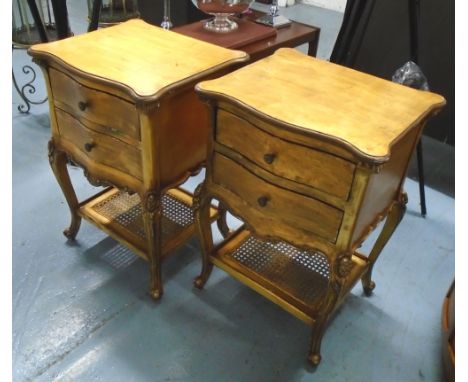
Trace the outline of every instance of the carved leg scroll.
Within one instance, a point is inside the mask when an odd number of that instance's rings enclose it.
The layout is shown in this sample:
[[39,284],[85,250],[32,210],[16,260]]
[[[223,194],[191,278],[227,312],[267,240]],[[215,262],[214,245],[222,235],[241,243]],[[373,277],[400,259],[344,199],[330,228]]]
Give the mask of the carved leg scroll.
[[226,220],[227,214],[227,209],[225,205],[220,201],[218,207],[219,218],[217,220],[217,226],[223,237],[224,238],[225,238],[229,235],[230,231],[230,230],[227,224],[227,218]]
[[213,247],[212,233],[210,220],[209,218],[211,197],[207,194],[202,182],[196,189],[194,194],[193,205],[195,217],[195,222],[198,235],[201,241],[202,251],[202,269],[201,273],[194,281],[194,285],[199,289],[203,288],[212,271],[213,265],[210,261],[209,257]]
[[320,365],[321,357],[320,350],[321,346],[321,342],[324,334],[327,320],[327,316],[322,318],[318,318],[314,324],[312,332],[311,339],[308,361],[314,366]]
[[65,153],[56,149],[54,142],[51,139],[48,144],[48,151],[49,161],[53,172],[62,190],[70,210],[71,216],[71,224],[63,233],[69,240],[74,240],[81,224],[81,218],[77,212],[79,203],[69,176],[67,165],[67,157]]
[[402,219],[406,211],[407,196],[404,192],[400,196],[398,201],[391,207],[383,228],[377,240],[368,257],[370,264],[368,269],[361,278],[364,292],[366,296],[370,296],[376,284],[372,280],[372,275],[373,267],[378,257]]
[[162,278],[161,273],[162,253],[161,220],[161,195],[154,191],[147,191],[142,198],[142,207],[144,224],[148,243],[148,259],[150,270],[150,294],[152,298],[156,300],[160,298],[163,293]]
[[327,294],[318,310],[318,314],[316,315],[311,337],[310,349],[308,359],[311,364],[316,366],[320,363],[321,359],[320,349],[323,336],[330,317],[334,310],[341,295],[343,286],[346,278],[352,269],[352,262],[350,253],[345,252],[338,255],[331,267],[330,278],[327,291]]
[[326,329],[326,325],[335,306],[338,299],[339,291],[339,285],[334,285],[335,283],[330,282],[328,295],[319,313],[316,318],[312,331],[311,338],[308,360],[313,366],[317,366],[321,360],[321,355],[320,351],[321,347],[321,343]]

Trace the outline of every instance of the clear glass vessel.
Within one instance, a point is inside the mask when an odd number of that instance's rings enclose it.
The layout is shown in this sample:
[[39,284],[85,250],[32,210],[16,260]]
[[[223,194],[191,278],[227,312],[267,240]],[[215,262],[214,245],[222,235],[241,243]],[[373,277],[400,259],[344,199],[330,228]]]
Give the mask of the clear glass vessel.
[[228,17],[236,14],[240,14],[248,10],[253,0],[191,0],[201,11],[214,16],[214,19],[205,22],[204,27],[208,30],[219,33],[227,33],[236,30],[238,27],[237,23]]

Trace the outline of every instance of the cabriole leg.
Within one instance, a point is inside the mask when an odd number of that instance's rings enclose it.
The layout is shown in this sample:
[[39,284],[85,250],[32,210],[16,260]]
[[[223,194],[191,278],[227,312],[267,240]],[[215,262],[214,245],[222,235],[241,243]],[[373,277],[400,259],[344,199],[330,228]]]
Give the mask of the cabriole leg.
[[62,232],[69,240],[74,240],[80,227],[81,219],[77,212],[79,203],[68,173],[67,164],[68,158],[64,152],[57,150],[53,140],[50,140],[48,144],[48,149],[49,161],[53,172],[62,190],[70,210],[71,216],[71,222],[69,227]]
[[347,251],[337,256],[334,256],[335,258],[330,268],[330,279],[328,284],[327,293],[320,306],[316,315],[311,337],[310,349],[308,359],[312,365],[317,366],[321,360],[320,348],[327,324],[331,315],[335,309],[341,295],[343,286],[348,275],[352,267],[351,256]]
[[336,288],[331,282],[328,291],[328,295],[325,299],[323,304],[315,320],[312,331],[310,347],[309,351],[308,360],[313,366],[317,366],[321,360],[321,355],[320,351],[321,347],[321,343],[323,338],[328,320],[336,304],[338,296],[337,295]]
[[312,330],[310,348],[308,357],[308,361],[314,366],[320,365],[321,357],[320,350],[321,346],[321,342],[325,331],[326,323],[325,319],[322,320],[318,319],[315,323]]
[[225,238],[229,235],[230,231],[230,230],[227,224],[227,209],[225,205],[220,201],[218,207],[219,218],[217,220],[217,226],[223,237]]
[[213,265],[210,260],[209,257],[213,247],[212,233],[210,219],[210,203],[212,198],[207,194],[203,183],[196,188],[194,195],[193,204],[195,219],[195,223],[198,235],[201,241],[202,253],[202,269],[201,273],[194,281],[194,285],[199,289],[203,288],[212,271]]
[[148,191],[143,197],[142,207],[144,224],[148,245],[148,259],[150,270],[150,294],[153,299],[157,300],[162,297],[163,291],[161,271],[162,256],[161,219],[161,196],[159,193],[152,191]]
[[398,201],[391,207],[383,228],[377,240],[368,257],[370,262],[368,270],[364,274],[361,279],[362,284],[365,295],[367,296],[371,295],[375,285],[374,281],[372,281],[372,275],[373,267],[382,250],[392,235],[402,219],[405,213],[406,209],[407,197],[405,193],[402,193]]

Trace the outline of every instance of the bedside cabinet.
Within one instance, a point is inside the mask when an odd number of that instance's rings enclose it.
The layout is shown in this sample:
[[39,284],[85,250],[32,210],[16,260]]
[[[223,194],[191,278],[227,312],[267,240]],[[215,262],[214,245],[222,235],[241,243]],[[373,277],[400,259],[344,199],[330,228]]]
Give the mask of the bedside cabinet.
[[[203,249],[203,263],[201,275],[195,280],[196,287],[203,288],[214,264],[313,327],[309,359],[315,366],[321,361],[320,346],[327,322],[354,285],[361,279],[366,295],[373,291],[372,269],[380,253],[404,214],[406,200],[403,185],[409,161],[426,121],[446,104],[441,96],[408,88],[340,66],[306,56],[292,49],[280,49],[274,55],[214,80],[197,83],[196,91],[209,105],[212,122],[207,151],[207,178],[196,190],[194,199],[195,217]],[[245,224],[233,233],[225,227],[226,238],[218,245],[213,245],[210,220],[210,205],[213,198],[217,199]],[[384,218],[385,224],[370,254],[362,254],[357,250],[369,234]]]
[[[116,26],[47,44],[37,44],[27,51],[43,69],[48,90],[52,138],[49,143],[49,158],[54,173],[68,203],[71,213],[71,225],[63,233],[70,239],[74,239],[79,229],[81,218],[85,218],[148,261],[150,268],[150,293],[155,299],[162,295],[161,260],[178,246],[185,242],[194,231],[191,208],[192,195],[176,187],[199,170],[205,159],[208,130],[208,113],[195,94],[194,87],[198,81],[227,73],[236,64],[247,61],[248,57],[245,53],[221,48],[152,26],[140,20],[132,20]],[[85,175],[91,184],[108,188],[87,200],[78,202],[67,171],[68,160],[82,167]],[[217,211],[211,208],[210,219],[215,218]]]

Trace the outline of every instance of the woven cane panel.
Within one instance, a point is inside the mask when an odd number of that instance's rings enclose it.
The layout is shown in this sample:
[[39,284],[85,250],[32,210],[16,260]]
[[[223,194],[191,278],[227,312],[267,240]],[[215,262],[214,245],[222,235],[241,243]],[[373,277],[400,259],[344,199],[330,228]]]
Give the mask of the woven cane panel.
[[315,305],[325,294],[328,286],[329,270],[329,265],[326,257],[322,254],[311,251],[305,251],[283,242],[275,243],[261,241],[250,235],[247,240],[230,255],[234,259],[260,276],[270,281],[281,289],[291,294],[308,305]]
[[145,236],[141,214],[141,207],[139,195],[137,194],[130,195],[124,192],[117,192],[94,206],[93,208],[96,212],[110,220],[121,225],[128,230],[144,238]]
[[[92,207],[96,212],[144,239],[146,236],[143,224],[141,204],[138,194],[129,195],[128,193],[120,191]],[[162,222],[162,238],[163,242],[176,234],[182,229],[193,223],[193,218],[191,206],[171,195],[165,194],[162,198],[162,209],[163,213]]]

